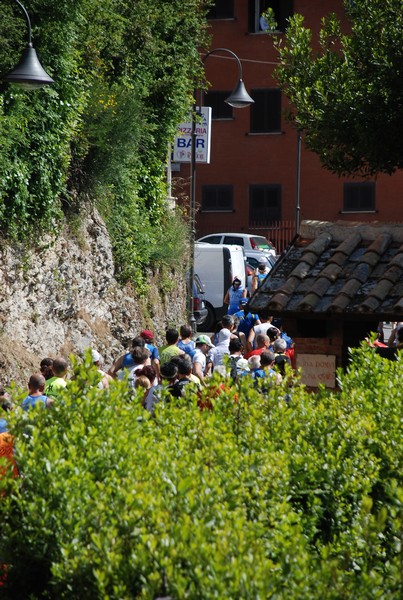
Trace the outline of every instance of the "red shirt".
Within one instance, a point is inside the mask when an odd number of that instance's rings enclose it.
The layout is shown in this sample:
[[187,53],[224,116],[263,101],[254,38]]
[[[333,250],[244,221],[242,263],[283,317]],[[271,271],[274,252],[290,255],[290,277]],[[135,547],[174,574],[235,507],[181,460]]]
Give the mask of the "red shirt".
[[261,355],[263,351],[270,349],[268,348],[264,347],[262,348],[256,349],[250,352],[245,354],[243,358],[248,359],[252,356],[256,356],[256,355],[260,356]]

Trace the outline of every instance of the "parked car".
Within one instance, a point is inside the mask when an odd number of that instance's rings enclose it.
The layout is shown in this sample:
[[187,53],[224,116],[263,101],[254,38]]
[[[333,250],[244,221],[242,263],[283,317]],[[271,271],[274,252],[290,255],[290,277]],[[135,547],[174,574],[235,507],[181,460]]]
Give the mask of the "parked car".
[[203,285],[199,276],[196,274],[194,275],[193,296],[193,312],[196,322],[197,326],[202,325],[206,320],[208,316],[208,311],[205,302],[205,294]]
[[269,255],[276,256],[276,250],[273,244],[264,237],[252,234],[240,233],[215,233],[200,238],[196,241],[212,244],[238,245],[242,247],[247,260],[255,258],[257,261],[262,255],[267,256]]
[[[252,293],[252,279],[253,275],[258,266],[258,260],[254,257],[246,258],[247,285],[247,288],[250,296]],[[271,269],[275,265],[277,258],[271,255],[265,255],[268,262],[268,267]]]

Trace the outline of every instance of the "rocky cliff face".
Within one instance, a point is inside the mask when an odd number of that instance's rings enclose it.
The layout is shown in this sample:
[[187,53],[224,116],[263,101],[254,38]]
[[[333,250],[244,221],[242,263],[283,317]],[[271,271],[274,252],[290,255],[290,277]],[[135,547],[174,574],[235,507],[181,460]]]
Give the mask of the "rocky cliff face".
[[114,277],[114,266],[110,240],[105,225],[97,212],[93,210],[83,221],[75,235],[71,234],[67,226],[57,240],[42,240],[39,248],[14,247],[4,244],[0,247],[0,382],[7,385],[13,380],[24,386],[31,373],[38,370],[40,360],[46,356],[79,354],[89,347],[97,349],[104,359],[104,365],[108,366],[119,356],[128,340],[138,334],[141,329],[150,328],[155,332],[157,340],[162,342],[165,327],[172,324],[180,325],[185,319],[185,282],[179,274],[172,274],[173,285],[163,287],[157,275],[150,274],[150,291],[146,300],[139,300],[132,288],[119,285]]

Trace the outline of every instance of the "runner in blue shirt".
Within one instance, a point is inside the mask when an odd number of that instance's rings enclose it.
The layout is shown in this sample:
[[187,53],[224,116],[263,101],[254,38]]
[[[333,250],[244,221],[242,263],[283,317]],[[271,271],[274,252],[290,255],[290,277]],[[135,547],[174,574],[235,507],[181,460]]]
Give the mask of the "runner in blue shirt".
[[242,298],[239,302],[239,310],[234,315],[235,318],[239,319],[239,324],[237,330],[238,333],[243,333],[247,341],[250,332],[253,327],[261,323],[258,315],[250,312],[248,310],[246,307],[248,303],[248,298]]
[[239,303],[242,298],[246,298],[247,294],[247,289],[242,286],[242,281],[235,275],[231,286],[226,293],[224,299],[224,304],[229,304],[227,314],[232,315],[239,310]]
[[44,376],[40,373],[34,373],[30,378],[28,384],[29,395],[23,400],[22,405],[23,410],[27,411],[31,408],[34,408],[38,404],[44,408],[49,407],[53,402],[53,400],[43,393],[44,391],[46,381]]

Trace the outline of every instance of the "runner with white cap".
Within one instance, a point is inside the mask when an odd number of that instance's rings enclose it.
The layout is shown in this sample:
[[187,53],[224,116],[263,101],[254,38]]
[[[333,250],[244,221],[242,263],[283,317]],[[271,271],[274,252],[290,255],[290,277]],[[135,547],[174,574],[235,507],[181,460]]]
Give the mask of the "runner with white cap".
[[268,261],[266,257],[262,256],[258,261],[258,267],[255,271],[254,275],[252,277],[252,284],[251,288],[253,294],[257,289],[262,283],[270,271],[271,270],[269,266]]

